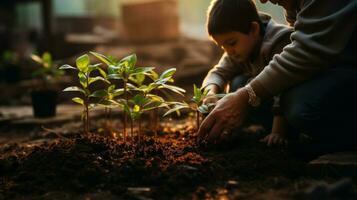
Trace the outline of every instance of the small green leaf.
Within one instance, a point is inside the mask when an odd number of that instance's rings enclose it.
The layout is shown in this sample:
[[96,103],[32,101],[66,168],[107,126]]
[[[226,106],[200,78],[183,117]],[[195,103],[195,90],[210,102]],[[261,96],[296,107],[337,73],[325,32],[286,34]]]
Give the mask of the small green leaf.
[[106,77],[109,79],[119,80],[123,78],[119,75],[117,74],[110,74]]
[[171,85],[163,84],[159,87],[161,88],[161,87],[169,90],[176,93],[182,95],[180,96],[184,96],[185,95],[183,94],[187,92],[183,89],[179,87]]
[[143,81],[144,83],[145,78],[145,74],[135,74],[135,75],[130,77],[129,79],[135,83],[139,86],[142,85]]
[[207,105],[202,105],[198,107],[198,110],[199,112],[204,114],[209,113],[209,106]]
[[132,75],[140,74],[149,75],[150,75],[154,68],[155,67],[138,67],[134,69],[132,73]]
[[58,68],[61,70],[69,69],[73,69],[77,70],[78,69],[67,64],[64,64],[66,65],[62,65],[62,66]]
[[99,76],[91,78],[89,78],[89,79],[88,83],[89,81],[89,85],[93,83],[94,82],[98,81],[102,81],[107,83],[110,84],[110,82],[104,78]]
[[123,94],[124,93],[124,89],[122,87],[121,89],[117,89],[112,92],[113,96],[115,97]]
[[95,52],[90,52],[90,53],[103,62],[108,65],[109,65],[113,64],[111,60],[105,56],[99,53]]
[[98,105],[96,104],[92,103],[88,105],[88,108],[89,110],[94,108]]
[[174,112],[177,112],[182,109],[190,109],[189,105],[188,104],[184,105],[186,104],[178,104],[180,105],[175,105],[174,108],[173,108],[169,110],[163,115],[164,117]]
[[76,98],[72,98],[72,101],[79,104],[84,105],[84,100],[78,97],[74,97]]
[[113,84],[114,85],[110,85],[107,90],[109,93],[113,92],[114,91],[116,86]]
[[92,97],[101,98],[107,96],[108,94],[106,90],[98,90],[94,92],[90,95],[88,96]]
[[124,63],[125,66],[130,68],[134,68],[136,64],[137,60],[137,58],[136,54],[132,54],[124,58],[120,61],[120,63]]
[[90,63],[90,60],[88,55],[86,54],[83,55],[76,59],[76,65],[79,70],[83,72],[87,72],[88,71],[88,67]]
[[174,73],[176,72],[176,68],[171,68],[165,71],[160,75],[160,79],[171,78]]
[[136,95],[132,98],[132,101],[135,102],[133,103],[137,105],[141,105],[143,104],[147,101],[150,101],[143,96],[144,95],[138,94]]
[[85,75],[86,74],[80,71],[78,74],[79,81],[80,83],[83,87],[83,88],[87,88],[88,86],[87,80],[87,76]]
[[149,72],[148,76],[154,81],[156,81],[159,77],[159,75],[153,70]]
[[193,88],[194,86],[194,96],[196,97],[200,97],[201,95],[201,90],[198,88],[197,87],[194,83]]
[[52,65],[52,57],[50,53],[48,52],[44,52],[42,56],[42,59],[45,64],[47,64],[47,67],[51,67]]
[[134,85],[130,83],[128,83],[126,84],[128,89],[131,90],[139,90],[139,88]]
[[31,58],[32,60],[42,65],[43,63],[43,62],[42,58],[37,55],[33,54],[32,53]]
[[152,94],[148,94],[147,97],[151,99],[153,101],[161,102],[165,102],[165,100],[161,97],[157,95]]
[[108,74],[117,74],[119,72],[120,68],[120,66],[118,67],[114,65],[109,65],[108,68]]
[[99,67],[97,69],[102,76],[103,78],[107,79],[107,74],[104,70]]
[[72,87],[68,87],[63,90],[65,92],[80,92],[84,94],[85,95],[86,95],[86,91],[81,88],[80,88],[76,86],[70,86]]

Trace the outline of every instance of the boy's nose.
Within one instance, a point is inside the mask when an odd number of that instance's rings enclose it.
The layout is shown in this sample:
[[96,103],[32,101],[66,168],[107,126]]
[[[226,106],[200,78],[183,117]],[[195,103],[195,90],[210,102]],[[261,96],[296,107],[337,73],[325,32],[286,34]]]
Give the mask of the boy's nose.
[[228,49],[226,49],[226,51],[229,56],[234,56],[235,54],[235,50],[230,48]]

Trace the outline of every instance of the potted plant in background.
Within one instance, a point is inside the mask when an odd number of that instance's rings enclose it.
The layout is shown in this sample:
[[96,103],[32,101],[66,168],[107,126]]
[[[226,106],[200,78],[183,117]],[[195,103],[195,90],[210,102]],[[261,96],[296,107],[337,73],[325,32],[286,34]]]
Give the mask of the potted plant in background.
[[52,117],[56,115],[56,110],[58,91],[52,86],[54,86],[53,82],[65,73],[63,70],[59,70],[54,62],[53,62],[51,54],[49,52],[45,52],[41,57],[37,55],[31,55],[32,60],[33,60],[38,64],[39,68],[32,73],[33,77],[40,78],[40,87],[36,88],[31,91],[31,95],[34,117]]

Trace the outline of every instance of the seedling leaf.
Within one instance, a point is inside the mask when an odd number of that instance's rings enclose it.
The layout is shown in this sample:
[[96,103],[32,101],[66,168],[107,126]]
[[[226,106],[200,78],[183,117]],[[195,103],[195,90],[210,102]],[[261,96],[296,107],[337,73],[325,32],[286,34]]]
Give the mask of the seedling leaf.
[[84,105],[84,103],[83,99],[79,98],[80,97],[76,97],[71,99],[73,100],[72,101],[79,104]]

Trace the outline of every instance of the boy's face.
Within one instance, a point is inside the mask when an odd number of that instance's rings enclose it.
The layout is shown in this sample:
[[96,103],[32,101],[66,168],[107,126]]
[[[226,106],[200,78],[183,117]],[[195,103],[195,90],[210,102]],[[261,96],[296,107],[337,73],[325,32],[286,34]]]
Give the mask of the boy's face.
[[232,59],[236,62],[244,62],[248,61],[248,60],[258,43],[260,39],[259,32],[258,35],[254,33],[251,31],[250,33],[246,34],[236,31],[231,31],[233,32],[228,32],[226,33],[213,35],[212,37],[215,43],[225,51],[230,57]]

